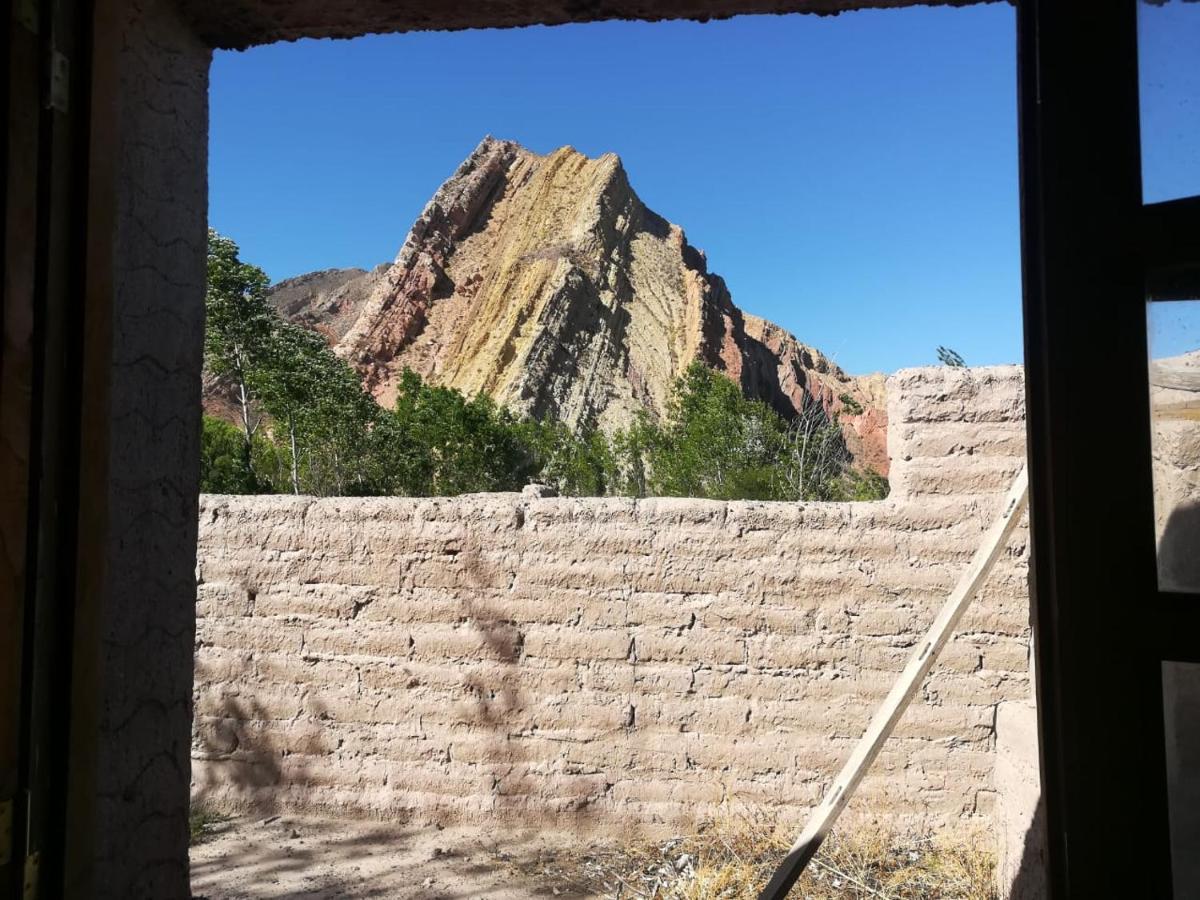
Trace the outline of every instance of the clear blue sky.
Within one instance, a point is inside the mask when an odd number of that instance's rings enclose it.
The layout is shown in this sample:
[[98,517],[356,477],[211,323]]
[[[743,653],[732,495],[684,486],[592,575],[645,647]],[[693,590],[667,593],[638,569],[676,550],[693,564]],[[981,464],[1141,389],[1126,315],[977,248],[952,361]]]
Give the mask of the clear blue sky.
[[611,23],[517,30],[377,36],[350,41],[304,41],[216,55],[211,73],[210,220],[275,280],[323,267],[370,266],[393,258],[425,201],[485,134],[516,140],[541,153],[569,143],[591,156],[612,150],[622,157],[635,190],[651,208],[683,227],[744,309],[774,320],[856,373],[932,363],[938,343],[954,347],[972,364],[1017,362],[1021,356],[1014,10],[1005,3],[971,8],[860,12],[834,17],[744,17],[716,23]]

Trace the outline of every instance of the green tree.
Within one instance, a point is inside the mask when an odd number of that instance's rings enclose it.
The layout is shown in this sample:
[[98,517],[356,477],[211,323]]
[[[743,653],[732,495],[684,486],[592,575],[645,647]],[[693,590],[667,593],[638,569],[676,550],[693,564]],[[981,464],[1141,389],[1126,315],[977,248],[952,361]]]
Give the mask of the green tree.
[[850,415],[861,415],[864,410],[860,403],[850,393],[842,393],[839,397],[845,412]]
[[563,422],[550,420],[539,422],[530,420],[517,425],[517,438],[527,450],[530,458],[529,477],[551,486],[560,494],[567,496],[602,496],[615,491],[617,476],[614,454],[608,440],[602,432],[591,428],[574,431]]
[[220,419],[205,415],[202,423],[201,446],[201,491],[208,493],[231,494],[248,494],[271,493],[269,483],[257,475],[246,449],[243,432],[237,427]]
[[379,486],[387,493],[423,496],[452,495],[471,492],[518,490],[537,472],[535,454],[523,439],[515,418],[482,393],[470,399],[454,389],[426,385],[417,374],[405,369],[401,376],[394,409],[377,421],[372,437]]
[[320,347],[309,347],[307,365],[315,375],[302,423],[303,442],[307,453],[309,490],[317,494],[356,495],[374,493],[374,463],[370,456],[369,435],[381,411],[377,403],[364,389],[356,372],[322,342]]
[[276,315],[266,302],[268,278],[260,268],[241,261],[239,247],[234,241],[209,228],[208,237],[205,344],[205,362],[210,372],[229,385],[239,412],[239,422],[243,437],[243,462],[252,471],[252,454],[254,439],[262,420],[258,405],[260,370],[267,352]]
[[263,406],[273,419],[277,438],[285,447],[289,467],[288,478],[293,493],[300,493],[302,487],[314,494],[364,493],[368,490],[369,470],[367,435],[378,408],[363,390],[356,374],[345,361],[336,356],[319,333],[276,319],[258,379]]
[[611,443],[611,454],[613,461],[613,476],[611,482],[611,492],[625,496],[646,497],[651,487],[650,474],[651,458],[663,440],[661,427],[649,415],[645,410],[639,410],[630,428],[618,430],[613,436]]
[[693,363],[675,383],[664,422],[658,424],[642,413],[629,428],[614,435],[611,448],[613,476],[610,480],[610,491],[636,496],[655,494],[723,499],[804,500],[872,499],[886,494],[886,480],[874,473],[854,471],[837,418],[827,415],[820,403],[809,400],[800,414],[788,422],[760,401],[745,398],[736,382],[699,363]]
[[820,403],[807,398],[802,410],[787,426],[785,445],[779,459],[780,499],[829,500],[844,499],[845,489],[842,482],[849,469],[851,458],[836,417],[828,417]]
[[885,477],[870,469],[848,469],[841,479],[842,489],[842,496],[837,499],[857,501],[874,501],[886,498],[890,492],[890,486],[888,481]]
[[779,494],[777,465],[787,446],[786,427],[782,419],[761,401],[747,399],[734,381],[697,362],[688,367],[675,385],[662,429],[649,435],[650,485],[653,493],[671,496],[692,496],[719,499],[776,499]]

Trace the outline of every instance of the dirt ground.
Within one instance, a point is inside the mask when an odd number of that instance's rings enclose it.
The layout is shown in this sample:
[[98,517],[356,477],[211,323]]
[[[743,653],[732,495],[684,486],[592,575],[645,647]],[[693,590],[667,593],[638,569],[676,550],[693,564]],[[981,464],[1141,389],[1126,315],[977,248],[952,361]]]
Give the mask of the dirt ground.
[[[756,897],[790,844],[794,833],[763,817],[735,816],[698,825],[689,835],[635,840],[627,833],[584,835],[500,826],[436,828],[285,815],[221,820],[199,815],[192,824],[200,834],[191,851],[193,900],[242,900],[398,898],[404,900],[517,900],[521,898],[610,898],[620,900],[682,896],[715,898]],[[793,892],[814,900],[999,900],[991,834],[964,829],[938,836],[890,832],[868,821],[831,834]]]
[[437,828],[396,826],[377,822],[322,819],[286,815],[266,818],[234,818],[213,823],[191,850],[193,900],[275,900],[280,897],[313,900],[360,900],[364,898],[397,898],[403,900],[512,900],[541,897],[578,898],[597,896],[571,887],[557,872],[553,859],[563,851],[563,836],[546,832],[458,827]]

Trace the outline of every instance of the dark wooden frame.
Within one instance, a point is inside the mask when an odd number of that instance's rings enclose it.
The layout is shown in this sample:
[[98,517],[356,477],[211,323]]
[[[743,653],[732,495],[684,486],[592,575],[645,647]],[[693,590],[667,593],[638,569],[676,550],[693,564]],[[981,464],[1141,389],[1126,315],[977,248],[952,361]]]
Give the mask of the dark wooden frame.
[[[1159,592],[1154,544],[1146,310],[1147,285],[1199,262],[1200,205],[1194,200],[1142,205],[1137,54],[1137,3],[1130,0],[1094,4],[1023,0],[1018,7],[1024,292],[1029,443],[1032,492],[1033,596],[1043,794],[1046,812],[1052,897],[1171,897],[1161,665],[1164,659],[1197,659],[1200,613],[1196,597]],[[1120,360],[1119,375],[1104,377],[1106,360]]]
[[[11,801],[12,845],[0,870],[0,896],[59,896],[55,875],[63,869],[74,711],[71,702],[76,597],[81,457],[84,441],[80,418],[87,277],[83,263],[89,232],[87,192],[91,149],[90,134],[91,4],[80,0],[61,0],[55,3],[15,4],[26,14],[9,19],[2,44],[10,51],[5,116],[10,126],[4,173],[23,172],[26,178],[6,178],[4,194],[5,291],[3,301],[6,323],[28,317],[34,327],[20,350],[7,341],[3,351],[24,353],[31,381],[7,380],[3,385],[3,436],[8,451],[6,481],[17,469],[26,480],[25,507],[3,509],[9,566],[20,560],[24,564],[4,586],[5,623],[16,622],[21,637],[19,653],[3,661],[20,671],[20,714],[18,722],[8,722],[0,761],[19,778],[17,792],[0,791],[0,802]],[[14,265],[23,269],[18,278],[8,280]],[[16,737],[15,761],[9,742]],[[15,148],[24,158],[11,158]]]

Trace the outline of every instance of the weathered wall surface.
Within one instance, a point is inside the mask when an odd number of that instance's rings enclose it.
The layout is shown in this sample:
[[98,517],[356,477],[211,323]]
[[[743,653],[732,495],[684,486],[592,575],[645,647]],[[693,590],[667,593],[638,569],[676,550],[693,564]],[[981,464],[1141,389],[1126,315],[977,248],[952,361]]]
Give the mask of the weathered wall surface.
[[[1154,484],[1158,547],[1158,576],[1161,589],[1186,591],[1200,589],[1200,455],[1200,351],[1151,363]],[[1194,849],[1200,845],[1200,665],[1176,662],[1163,662],[1164,717],[1174,889],[1177,897],[1200,896],[1200,859]]]
[[415,30],[514,27],[622,19],[654,21],[683,18],[704,21],[746,14],[816,13],[831,14],[867,8],[894,8],[921,5],[967,5],[984,0],[609,0],[583,3],[573,0],[445,0],[435,6],[390,0],[364,0],[318,3],[306,0],[187,0],[186,8],[197,29],[214,47],[240,49],[257,44],[308,37],[354,37],[364,34]]
[[[581,825],[684,823],[715,813],[725,800],[801,816],[847,753],[964,567],[1024,458],[1023,389],[1019,368],[904,370],[889,381],[893,496],[873,504],[795,504],[678,500],[562,499],[490,494],[437,500],[206,497],[201,499],[193,792],[212,803],[237,808],[318,808],[423,820],[534,821]],[[1028,696],[1026,534],[1017,535],[853,804],[861,812],[935,825],[991,818],[995,706]]]
[[1001,897],[1007,900],[1043,900],[1046,896],[1047,848],[1045,814],[1041,796],[1037,712],[1033,698],[1023,701],[1003,702],[997,707],[996,728],[996,764],[994,774],[996,795],[995,826],[997,857],[997,884]]
[[207,186],[208,47],[196,36],[170,0],[95,4],[95,58],[82,60],[82,75],[92,91],[89,173],[88,296],[79,300],[84,323],[83,492],[79,513],[80,545],[73,668],[66,896],[175,898],[189,896],[188,857],[189,728],[199,456],[200,378],[203,345]]

